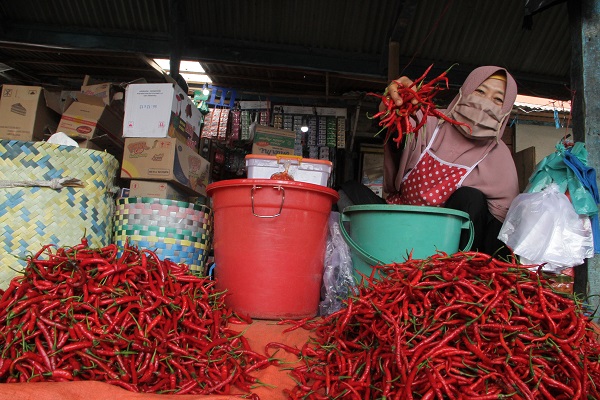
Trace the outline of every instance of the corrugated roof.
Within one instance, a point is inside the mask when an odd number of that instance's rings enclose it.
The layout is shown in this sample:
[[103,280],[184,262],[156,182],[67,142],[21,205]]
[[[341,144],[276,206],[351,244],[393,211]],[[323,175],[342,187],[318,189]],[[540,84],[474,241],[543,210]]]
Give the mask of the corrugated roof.
[[399,69],[410,76],[417,76],[431,63],[435,64],[432,76],[456,63],[449,75],[452,85],[458,85],[475,65],[488,64],[504,66],[514,74],[523,94],[569,99],[570,38],[567,3],[561,2],[533,16],[532,30],[523,29],[525,9],[523,0],[278,0],[232,0],[228,1],[162,0],[107,0],[13,1],[0,2],[0,17],[4,23],[0,35],[0,58],[14,70],[3,72],[3,80],[34,81],[73,86],[88,73],[100,80],[128,81],[140,76],[150,81],[165,79],[148,61],[151,57],[178,57],[203,60],[216,85],[236,88],[242,92],[317,97],[328,99],[360,96],[369,91],[380,91],[387,81],[389,42],[397,42],[399,49]]

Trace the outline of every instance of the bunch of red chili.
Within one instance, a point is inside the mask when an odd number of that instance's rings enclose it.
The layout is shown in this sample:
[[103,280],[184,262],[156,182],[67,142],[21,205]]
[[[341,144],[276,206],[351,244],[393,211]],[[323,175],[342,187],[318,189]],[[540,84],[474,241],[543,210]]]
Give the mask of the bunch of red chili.
[[476,400],[510,398],[515,399],[600,399],[600,347],[590,321],[583,313],[578,302],[552,290],[550,284],[538,273],[519,265],[500,261],[480,253],[462,253],[450,256],[441,253],[425,260],[410,259],[404,263],[384,266],[373,270],[382,275],[379,280],[370,279],[346,302],[347,307],[322,319],[283,322],[295,324],[287,330],[302,328],[313,330],[314,340],[298,349],[271,342],[266,349],[284,349],[298,355],[304,363],[291,371],[298,384],[289,393],[289,399],[463,399]]
[[428,82],[423,82],[432,68],[432,63],[422,75],[409,86],[405,86],[399,81],[395,81],[402,103],[399,107],[389,95],[387,88],[383,95],[371,92],[367,94],[380,98],[384,108],[370,118],[380,118],[379,124],[386,132],[385,143],[391,138],[399,147],[405,135],[418,134],[419,130],[425,126],[428,116],[434,116],[452,124],[469,126],[447,116],[438,110],[433,99],[439,92],[448,88],[447,70]]
[[271,365],[271,360],[253,351],[242,334],[229,328],[227,324],[243,321],[224,305],[224,294],[214,291],[214,281],[191,274],[186,265],[160,260],[154,252],[126,246],[119,257],[115,244],[99,249],[89,249],[84,239],[81,245],[65,248],[48,245],[29,258],[23,275],[13,279],[0,300],[0,382],[15,382],[97,380],[107,382],[135,392],[209,394],[228,394],[234,386],[246,392],[258,381],[249,372]]

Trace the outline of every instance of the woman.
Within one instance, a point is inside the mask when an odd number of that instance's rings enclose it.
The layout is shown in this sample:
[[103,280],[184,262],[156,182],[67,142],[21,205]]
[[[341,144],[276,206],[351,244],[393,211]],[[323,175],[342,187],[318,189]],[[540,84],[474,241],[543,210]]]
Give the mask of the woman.
[[[517,173],[510,151],[501,139],[517,94],[517,86],[512,76],[503,67],[485,66],[476,69],[468,76],[458,94],[443,113],[464,125],[454,125],[432,116],[428,117],[427,123],[415,137],[408,137],[399,145],[390,139],[384,146],[384,191],[389,194],[385,201],[391,204],[438,206],[460,210],[468,213],[474,226],[474,241],[471,249],[506,259],[511,253],[497,237],[511,202],[519,194]],[[412,82],[406,76],[388,85],[388,95],[400,106],[402,102],[398,94],[398,84],[409,86]],[[466,234],[461,239],[461,249],[467,242],[468,238]],[[412,117],[419,121],[422,115],[418,114]]]

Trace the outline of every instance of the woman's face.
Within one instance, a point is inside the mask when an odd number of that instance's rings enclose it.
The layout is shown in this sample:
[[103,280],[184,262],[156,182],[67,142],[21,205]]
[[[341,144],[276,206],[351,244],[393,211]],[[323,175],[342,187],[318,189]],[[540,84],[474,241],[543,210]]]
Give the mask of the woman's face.
[[502,80],[493,78],[489,78],[483,82],[474,92],[475,96],[480,96],[488,99],[500,106],[503,105],[506,87],[506,82]]

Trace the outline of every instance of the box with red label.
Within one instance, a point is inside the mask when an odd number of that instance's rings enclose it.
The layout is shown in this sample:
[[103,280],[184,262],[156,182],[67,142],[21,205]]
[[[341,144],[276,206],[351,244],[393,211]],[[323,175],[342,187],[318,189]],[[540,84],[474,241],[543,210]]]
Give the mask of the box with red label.
[[126,87],[125,96],[125,112],[123,130],[123,137],[145,137],[162,138],[173,137],[185,142],[190,147],[198,151],[202,118],[200,112],[186,93],[177,85],[173,83],[158,83],[150,84],[144,83],[142,84],[131,84]]
[[110,136],[112,141],[116,140],[122,143],[122,131],[123,119],[122,110],[118,107],[110,105],[106,105],[104,101],[101,97],[87,95],[79,92],[69,92],[65,100],[65,109],[58,125],[57,131],[62,132],[72,137],[80,139],[92,139],[101,136],[106,135]]
[[172,183],[193,195],[206,195],[206,187],[209,182],[210,163],[184,143],[174,138],[126,138],[123,155],[121,174],[121,178],[128,179],[153,180],[164,181]]

